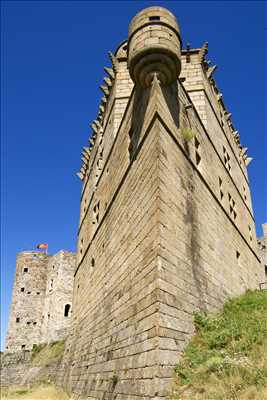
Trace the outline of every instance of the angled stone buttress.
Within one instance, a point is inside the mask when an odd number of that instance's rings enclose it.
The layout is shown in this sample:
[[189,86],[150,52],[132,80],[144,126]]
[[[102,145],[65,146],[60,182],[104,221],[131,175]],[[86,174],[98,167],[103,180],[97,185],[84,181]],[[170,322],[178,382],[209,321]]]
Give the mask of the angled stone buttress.
[[109,73],[100,89],[104,92],[97,119],[92,124],[93,131],[88,145],[83,150],[81,170],[78,174],[83,182],[78,243],[78,265],[75,273],[72,333],[68,342],[59,383],[73,393],[75,399],[163,399],[170,393],[174,367],[193,332],[193,312],[198,311],[216,311],[228,297],[239,295],[248,288],[256,288],[261,278],[246,166],[249,162],[220,96],[205,58],[207,47],[182,50],[179,29],[175,18],[169,11],[159,7],[142,10],[133,20],[130,26],[128,43],[124,42],[111,57],[113,67],[104,69]]

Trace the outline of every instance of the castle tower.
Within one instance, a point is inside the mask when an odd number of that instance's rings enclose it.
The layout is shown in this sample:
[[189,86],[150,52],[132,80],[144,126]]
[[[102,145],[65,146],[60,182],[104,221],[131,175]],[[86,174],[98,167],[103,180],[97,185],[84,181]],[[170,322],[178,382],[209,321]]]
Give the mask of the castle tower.
[[49,343],[60,340],[65,339],[69,333],[71,324],[73,287],[73,277],[76,264],[76,255],[63,250],[54,255],[47,255],[46,253],[31,251],[19,253],[17,259],[16,268],[8,330],[7,334],[5,351],[11,353],[22,350],[31,350],[34,344]]
[[267,223],[263,223],[262,226],[263,236],[259,238],[258,237],[257,243],[258,241],[258,246],[259,254],[262,266],[262,280],[260,283],[260,287],[265,290],[267,290]]
[[11,309],[5,349],[6,352],[13,352],[23,350],[32,350],[33,344],[41,343],[41,332],[42,316],[46,290],[47,265],[50,257],[44,253],[40,252],[29,251],[19,253],[17,257],[15,277],[13,289]]
[[75,274],[73,308],[73,329],[65,355],[61,383],[78,398],[159,399],[169,395],[174,367],[194,330],[192,314],[196,311],[214,311],[219,309],[227,298],[258,287],[261,276],[246,167],[250,161],[231,120],[231,114],[227,111],[213,77],[214,69],[206,59],[207,45],[196,49],[186,48],[181,51],[180,31],[175,18],[169,11],[160,7],[151,7],[140,12],[130,23],[128,43],[124,41],[111,58],[112,66],[104,69],[108,73],[101,88],[104,93],[97,118],[92,125],[93,131],[88,145],[83,149],[81,169],[78,174],[83,183],[78,241],[78,259]]
[[76,263],[76,254],[62,250],[51,257],[48,263],[47,268],[46,294],[42,318],[43,318],[41,331],[42,335],[42,340],[47,343],[55,342],[64,338],[68,335],[71,326],[72,304],[73,283],[73,279]]

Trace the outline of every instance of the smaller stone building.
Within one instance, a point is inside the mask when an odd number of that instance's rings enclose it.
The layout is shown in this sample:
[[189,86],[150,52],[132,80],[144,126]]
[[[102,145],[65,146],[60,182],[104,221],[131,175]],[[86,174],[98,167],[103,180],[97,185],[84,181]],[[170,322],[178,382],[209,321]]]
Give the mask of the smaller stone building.
[[263,280],[261,284],[261,288],[267,290],[267,222],[262,225],[263,235],[262,237],[258,238],[259,255],[260,257],[263,268]]
[[62,250],[54,255],[49,255],[43,252],[29,251],[25,251],[18,254],[17,258],[12,300],[8,331],[6,339],[6,352],[15,352],[21,350],[31,350],[34,344],[47,343],[63,339],[67,336],[71,322],[71,313],[73,286],[73,276],[76,263],[76,254]]

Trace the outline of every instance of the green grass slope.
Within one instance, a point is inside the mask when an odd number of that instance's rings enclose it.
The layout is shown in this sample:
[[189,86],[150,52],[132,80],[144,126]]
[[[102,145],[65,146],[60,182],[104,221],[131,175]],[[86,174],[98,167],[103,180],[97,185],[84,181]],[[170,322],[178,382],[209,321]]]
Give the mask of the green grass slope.
[[49,365],[58,361],[60,361],[63,356],[64,350],[65,342],[63,339],[62,341],[52,342],[54,343],[46,344],[34,345],[32,352],[31,364],[34,365]]
[[196,334],[186,349],[184,357],[176,369],[176,380],[172,398],[176,400],[267,400],[267,291],[249,291],[239,298],[228,301],[220,314],[209,316],[199,314],[195,315]]

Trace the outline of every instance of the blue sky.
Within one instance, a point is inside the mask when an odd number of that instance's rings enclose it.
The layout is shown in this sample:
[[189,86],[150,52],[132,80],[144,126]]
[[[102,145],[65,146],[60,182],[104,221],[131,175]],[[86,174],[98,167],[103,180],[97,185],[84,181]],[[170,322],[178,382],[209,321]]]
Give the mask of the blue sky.
[[249,148],[248,152],[254,159],[249,168],[249,173],[258,235],[261,235],[261,223],[267,221],[266,182],[266,133],[266,2],[256,1],[156,1],[109,1],[105,2],[81,1],[3,1],[1,32],[2,49],[1,60],[1,157],[1,182],[2,186],[1,209],[1,280],[2,284],[1,297],[2,316],[1,335],[3,343],[6,330],[15,266],[16,253],[23,250],[32,250],[38,242],[48,242],[51,254],[63,248],[75,251],[79,213],[80,181],[75,175],[80,166],[80,153],[90,134],[89,123],[95,118],[101,94],[98,88],[104,75],[103,66],[109,66],[108,51],[116,49],[117,45],[127,37],[128,24],[137,11],[145,7],[156,4],[167,7],[178,17],[184,45],[189,42],[192,47],[200,47],[205,41],[209,41],[209,58],[219,66],[215,78],[230,112],[232,112],[234,124],[241,134],[241,142]]

